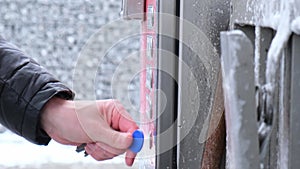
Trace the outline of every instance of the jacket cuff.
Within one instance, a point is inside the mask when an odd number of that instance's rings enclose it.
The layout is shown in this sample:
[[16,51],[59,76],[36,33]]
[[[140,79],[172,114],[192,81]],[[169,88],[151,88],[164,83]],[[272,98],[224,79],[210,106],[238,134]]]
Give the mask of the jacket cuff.
[[27,106],[22,125],[22,133],[21,135],[31,142],[40,145],[48,145],[51,139],[45,131],[41,128],[41,124],[40,123],[42,110],[45,105],[49,100],[55,96],[65,99],[70,100],[74,98],[74,93],[69,89],[59,82],[54,82],[56,83],[48,83],[37,92]]

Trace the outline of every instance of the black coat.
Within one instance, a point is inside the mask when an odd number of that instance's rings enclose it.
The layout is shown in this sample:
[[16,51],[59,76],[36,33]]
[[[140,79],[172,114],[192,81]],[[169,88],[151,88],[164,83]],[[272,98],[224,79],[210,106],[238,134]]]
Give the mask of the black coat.
[[6,41],[0,36],[0,123],[12,131],[19,135],[36,144],[47,145],[51,138],[41,129],[40,120],[41,110],[48,100],[55,96],[61,97],[67,99],[73,99],[74,95],[71,90],[56,79],[42,67],[23,53],[16,47]]

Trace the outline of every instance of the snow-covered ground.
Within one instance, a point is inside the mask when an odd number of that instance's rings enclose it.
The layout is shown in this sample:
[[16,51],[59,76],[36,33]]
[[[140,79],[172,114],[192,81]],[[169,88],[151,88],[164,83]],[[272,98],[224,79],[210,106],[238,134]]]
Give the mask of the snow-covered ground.
[[[118,157],[108,161],[99,162],[94,160],[90,157],[84,157],[83,153],[75,153],[75,147],[71,146],[65,146],[55,142],[56,141],[51,141],[48,146],[39,146],[31,143],[21,137],[14,134],[9,131],[0,134],[0,169],[16,169],[20,168],[33,169],[37,169],[41,168],[46,169],[79,169],[86,168],[90,169],[97,168],[106,169],[123,168],[127,168],[125,165],[124,156]],[[134,168],[137,168],[138,163],[137,161]]]

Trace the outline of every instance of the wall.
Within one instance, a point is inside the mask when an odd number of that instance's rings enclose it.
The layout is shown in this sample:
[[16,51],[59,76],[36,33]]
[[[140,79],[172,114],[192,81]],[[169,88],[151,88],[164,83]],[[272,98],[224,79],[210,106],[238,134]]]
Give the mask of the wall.
[[[111,0],[107,1],[101,0],[96,1],[84,0],[69,0],[65,1],[57,0],[0,0],[0,34],[19,47],[45,67],[59,79],[71,88],[76,85],[76,99],[95,99],[87,94],[85,89],[92,89],[97,99],[119,98],[120,100],[127,99],[128,95],[135,108],[138,109],[139,101],[139,79],[136,71],[139,67],[139,57],[138,53],[139,47],[139,36],[131,37],[126,40],[120,39],[118,43],[113,46],[107,46],[109,41],[115,41],[118,34],[122,34],[123,29],[134,29],[138,34],[140,30],[140,23],[132,21],[129,27],[112,24],[109,29],[107,34],[102,34],[98,36],[93,36],[105,26],[118,19],[122,4],[121,0]],[[119,72],[124,72],[117,78],[119,84],[124,84],[118,89],[112,89],[112,78],[117,67],[126,60],[126,66],[121,66]],[[84,51],[87,56],[83,63],[77,64],[81,51]],[[84,46],[90,38],[94,41],[91,46]],[[76,84],[74,84],[73,75],[76,68],[77,77]],[[103,49],[112,47],[109,51],[104,53]],[[85,64],[84,69],[78,65]],[[93,72],[96,66],[98,72]],[[100,53],[105,55],[99,56]],[[130,83],[128,85],[128,78]]]

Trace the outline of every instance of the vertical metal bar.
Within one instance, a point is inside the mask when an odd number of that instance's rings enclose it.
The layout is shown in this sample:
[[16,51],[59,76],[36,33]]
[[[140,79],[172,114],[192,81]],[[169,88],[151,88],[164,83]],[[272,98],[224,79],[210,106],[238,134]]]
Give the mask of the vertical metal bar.
[[[258,89],[257,94],[257,110],[259,117],[261,114],[259,113],[261,113],[263,106],[264,102],[262,88],[266,82],[266,64],[267,56],[270,46],[271,43],[274,36],[273,31],[272,29],[264,28],[260,27],[255,29],[260,29],[260,33],[255,35],[256,36],[255,41],[255,51],[257,56],[256,57],[257,60],[255,62],[256,68],[255,72],[256,80],[256,84]],[[260,161],[262,162],[264,166],[269,166],[270,162],[272,159],[274,154],[277,154],[277,151],[278,150],[271,148],[275,146],[274,141],[271,142],[273,143],[268,145],[268,152],[266,152],[266,156]],[[276,133],[275,131],[275,135],[273,131],[273,135],[270,137],[276,137]],[[262,119],[258,119],[259,122]]]
[[222,56],[221,60],[222,64],[223,80],[223,85],[225,98],[226,122],[228,142],[229,166],[230,169],[259,169],[259,144],[258,137],[257,118],[255,102],[255,95],[254,72],[253,60],[254,50],[251,42],[242,31],[232,31],[230,32],[225,32],[221,33],[221,42]]
[[296,35],[293,35],[292,40],[292,58],[291,65],[292,63],[291,70],[291,85],[290,114],[290,147],[290,169],[295,169],[299,168],[300,164],[299,156],[300,154],[300,133],[299,135],[300,129],[300,77],[300,47],[299,49],[300,43],[300,36]]
[[[288,169],[290,161],[289,157],[290,145],[289,147],[290,142],[289,138],[290,134],[290,103],[289,98],[290,100],[291,72],[291,40],[288,44],[287,48],[283,51],[283,55],[280,62],[280,66],[279,89],[278,120],[278,132],[276,133],[278,141],[278,151],[278,155],[275,162],[276,162],[276,167],[280,169]],[[273,154],[275,154],[274,151]]]
[[[246,25],[241,26],[236,23],[235,28],[240,30],[244,32],[247,37],[248,37],[255,48],[255,57],[254,61],[255,65],[255,84],[257,89],[256,94],[256,99],[257,106],[256,104],[257,111],[259,116],[261,116],[261,112],[263,107],[264,102],[262,89],[267,80],[265,75],[267,55],[268,51],[269,51],[270,45],[274,36],[273,30],[271,29]],[[274,124],[273,131],[270,137],[273,139],[268,139],[269,143],[267,146],[267,152],[262,152],[266,154],[261,154],[262,162],[264,166],[270,166],[271,163],[277,165],[277,143],[277,132],[273,132],[277,129],[277,122],[274,118],[275,123]],[[265,122],[258,119],[260,125]],[[261,143],[267,138],[260,138]],[[265,136],[265,134],[262,135]],[[265,128],[260,128],[263,129]]]
[[255,46],[256,48],[260,48],[258,49],[257,49],[259,53],[259,62],[257,63],[259,67],[259,71],[258,74],[259,78],[258,84],[261,85],[265,84],[266,82],[265,78],[266,78],[265,74],[266,68],[267,52],[268,53],[270,46],[271,43],[273,39],[274,35],[274,33],[272,29],[264,28],[261,27],[260,30],[260,37],[256,37],[257,41],[259,41],[259,46]]
[[173,16],[177,16],[178,0],[162,0],[158,1],[159,7],[159,16],[158,35],[159,33],[158,40],[159,45],[158,48],[158,90],[164,93],[165,99],[162,95],[158,95],[157,101],[158,105],[157,110],[158,115],[157,130],[157,148],[156,165],[158,169],[167,168],[172,169],[177,167],[176,160],[176,142],[177,134],[176,127],[172,128],[177,118],[177,93],[178,89],[177,86],[178,62],[178,43],[176,39],[178,36],[178,20],[174,17],[165,17],[166,14]]
[[155,136],[156,130],[156,103],[155,96],[156,86],[155,86],[157,78],[155,69],[157,68],[157,55],[156,51],[157,39],[156,34],[157,36],[157,19],[156,15],[157,11],[157,7],[156,0],[146,0],[144,7],[145,13],[143,13],[142,28],[141,62],[142,68],[141,77],[140,75],[141,93],[140,97],[141,99],[140,112],[140,116],[142,123],[140,126],[144,133],[145,137],[144,146],[143,150],[138,155],[143,159],[140,162],[140,168],[147,169],[155,169],[156,154],[155,150],[156,150]]

